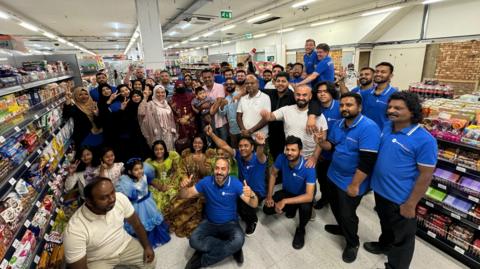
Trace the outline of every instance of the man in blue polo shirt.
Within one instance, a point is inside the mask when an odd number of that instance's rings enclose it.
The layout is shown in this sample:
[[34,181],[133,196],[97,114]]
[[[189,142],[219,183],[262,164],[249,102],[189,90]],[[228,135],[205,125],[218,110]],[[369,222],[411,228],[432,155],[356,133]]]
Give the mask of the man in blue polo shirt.
[[302,81],[298,83],[293,83],[292,86],[295,87],[298,85],[310,84],[314,86],[317,83],[321,81],[328,81],[335,82],[335,77],[334,72],[335,74],[334,64],[332,59],[329,55],[330,49],[329,44],[322,43],[317,45],[316,49],[318,60],[316,66],[315,71]]
[[326,225],[325,230],[330,233],[344,236],[347,243],[342,256],[344,262],[349,263],[355,261],[357,254],[359,245],[358,230],[358,218],[356,210],[369,186],[369,177],[374,166],[380,141],[380,131],[374,122],[361,114],[362,100],[359,94],[352,93],[345,93],[340,100],[340,109],[343,119],[336,124],[332,124],[332,129],[328,133],[328,139],[324,141],[324,137],[316,135],[317,141],[324,150],[333,150],[333,154],[332,161],[327,173],[328,179],[329,196],[332,212],[337,221],[338,225]]
[[311,75],[315,70],[316,65],[318,61],[318,58],[314,50],[316,45],[315,40],[311,39],[307,39],[305,42],[305,53],[303,57],[304,64],[305,68],[305,72],[307,76]]
[[[95,102],[98,102],[100,97],[101,91],[100,85],[103,85],[108,84],[108,79],[106,74],[102,72],[98,72],[96,75],[97,86],[96,88],[92,88],[89,92],[90,95]],[[117,88],[113,86],[109,86],[114,94],[117,90]]]
[[[338,93],[336,89],[335,84],[331,82],[324,81],[317,84],[314,93],[314,99],[317,99],[320,104],[320,111],[327,121],[328,127],[330,130],[338,121],[342,119],[339,108]],[[326,198],[329,194],[327,186],[328,182],[327,176],[327,172],[331,162],[332,156],[332,152],[323,150],[319,158],[315,168],[316,168],[317,179],[320,186],[320,190],[322,195],[320,200],[316,201],[314,208],[317,209],[321,209],[327,204],[330,199]]]
[[[285,153],[280,154],[271,168],[267,195],[263,209],[264,213],[268,215],[285,212],[287,217],[291,218],[295,217],[297,209],[299,210],[299,225],[296,230],[292,244],[295,249],[300,249],[304,247],[305,228],[311,218],[316,175],[314,168],[306,168],[306,159],[301,155],[302,147],[302,142],[300,138],[293,136],[288,136],[286,139]],[[273,194],[273,190],[275,185],[275,180],[280,170],[282,174],[282,189]]]
[[[205,129],[205,133],[211,138],[218,148],[222,149],[230,154],[230,156],[234,156],[238,166],[240,180],[246,180],[247,183],[255,193],[260,204],[266,195],[265,176],[267,158],[264,151],[266,135],[260,132],[258,132],[254,135],[255,141],[250,137],[243,137],[239,139],[238,150],[232,148],[223,140],[214,134],[211,127],[208,125]],[[252,235],[255,231],[258,220],[255,208],[252,208],[241,199],[239,199],[238,206],[238,212],[241,218],[245,221],[246,225],[245,234],[248,236]],[[255,142],[256,144],[256,152],[255,149]]]
[[343,93],[351,92],[361,94],[361,92],[366,91],[372,90],[375,85],[373,81],[375,72],[375,69],[374,69],[370,67],[365,67],[360,70],[358,81],[359,85],[351,89],[348,88],[345,83],[345,77],[344,77],[338,82],[340,91],[343,95]]
[[200,223],[191,236],[189,242],[191,247],[195,249],[196,251],[185,267],[191,269],[209,266],[219,262],[233,254],[235,259],[239,264],[243,263],[243,255],[242,248],[244,241],[244,235],[238,222],[237,215],[237,200],[239,197],[250,206],[254,208],[258,206],[258,201],[257,197],[244,180],[243,183],[237,178],[233,176],[229,176],[229,160],[220,158],[215,161],[214,175],[205,177],[192,187],[188,187],[192,181],[192,176],[184,178],[180,185],[180,198],[191,198],[202,194],[206,199],[205,209],[206,219]]
[[390,85],[390,82],[393,76],[393,72],[394,68],[393,65],[387,62],[382,62],[376,65],[374,80],[376,86],[368,91],[360,91],[363,101],[363,108],[362,113],[369,118],[376,122],[381,131],[384,125],[388,120],[386,113],[388,100],[393,93],[399,91]]
[[292,83],[298,83],[302,81],[303,80],[302,75],[304,67],[305,66],[301,63],[298,62],[293,65],[293,72],[292,70],[293,76],[291,76],[289,82]]
[[430,184],[437,160],[437,143],[430,133],[420,126],[422,119],[422,108],[417,96],[407,92],[396,92],[390,96],[387,113],[390,120],[383,129],[378,159],[373,172],[371,186],[375,193],[376,210],[380,219],[381,229],[381,234],[378,242],[366,242],[363,247],[368,251],[375,254],[386,254],[388,258],[386,268],[405,269],[409,267],[414,251],[416,228],[415,210],[418,202],[423,196]]

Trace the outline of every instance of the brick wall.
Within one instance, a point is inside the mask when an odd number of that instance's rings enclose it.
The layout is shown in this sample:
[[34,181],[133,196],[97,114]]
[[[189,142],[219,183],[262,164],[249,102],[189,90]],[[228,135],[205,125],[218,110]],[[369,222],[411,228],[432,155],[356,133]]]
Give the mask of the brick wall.
[[435,77],[439,79],[452,80],[480,81],[480,41],[467,41],[465,42],[458,42],[444,43],[440,44],[436,65]]

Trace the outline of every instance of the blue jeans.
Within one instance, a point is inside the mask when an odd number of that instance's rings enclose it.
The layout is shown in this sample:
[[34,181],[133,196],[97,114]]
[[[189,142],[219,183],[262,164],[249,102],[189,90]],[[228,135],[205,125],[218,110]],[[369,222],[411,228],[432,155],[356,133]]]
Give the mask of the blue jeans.
[[219,137],[224,141],[227,141],[229,134],[228,130],[228,126],[226,125],[223,126],[219,128],[215,128],[215,134]]
[[202,252],[201,265],[205,267],[215,264],[232,255],[241,249],[244,243],[244,233],[237,221],[233,221],[223,224],[216,224],[212,223],[204,219],[194,231],[190,238],[189,242],[191,247],[196,250]]

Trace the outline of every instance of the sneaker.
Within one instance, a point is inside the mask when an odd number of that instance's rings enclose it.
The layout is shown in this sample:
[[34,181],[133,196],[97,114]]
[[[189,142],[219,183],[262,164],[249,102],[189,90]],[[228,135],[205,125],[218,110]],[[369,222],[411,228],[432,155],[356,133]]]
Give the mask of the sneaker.
[[243,264],[244,260],[244,257],[242,249],[240,249],[240,250],[234,253],[233,256],[233,257],[238,264]]
[[383,246],[378,242],[365,242],[363,245],[364,249],[369,252],[373,254],[378,254],[376,255],[383,254],[387,254],[390,249],[390,247],[387,247]]
[[327,205],[328,205],[328,201],[327,200],[322,198],[323,199],[318,200],[313,207],[316,209],[320,210],[321,209]]
[[305,230],[304,228],[297,228],[296,230],[292,244],[293,248],[295,249],[299,249],[303,248],[304,244]]
[[312,212],[311,216],[310,221],[314,221],[316,217],[316,212],[312,207]]
[[250,236],[254,234],[255,230],[256,230],[257,222],[253,222],[251,223],[246,225],[246,227],[245,232],[246,236]]
[[195,251],[195,252],[191,258],[189,260],[186,265],[185,269],[196,269],[201,268],[201,263],[202,253],[199,251]]
[[344,250],[342,256],[343,261],[346,263],[351,263],[355,261],[356,259],[359,247],[354,247],[346,246]]
[[339,225],[335,225],[329,224],[324,226],[325,231],[326,231],[331,234],[336,235],[343,235],[343,233]]

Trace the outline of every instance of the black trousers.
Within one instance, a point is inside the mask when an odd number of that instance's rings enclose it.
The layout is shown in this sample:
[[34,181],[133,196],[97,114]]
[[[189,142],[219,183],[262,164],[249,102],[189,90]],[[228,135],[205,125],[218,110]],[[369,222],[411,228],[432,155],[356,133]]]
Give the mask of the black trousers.
[[332,195],[328,195],[329,199],[330,206],[333,214],[337,222],[340,227],[345,238],[347,243],[347,247],[355,247],[359,246],[358,227],[359,220],[357,215],[356,210],[360,203],[364,195],[360,195],[356,197],[351,197],[343,190],[339,188],[328,178],[328,192]]
[[[286,215],[290,217],[294,217],[298,208],[299,211],[299,228],[305,228],[309,221],[311,217],[313,205],[312,201],[307,203],[297,204],[289,204],[284,207],[282,211],[286,213]],[[277,202],[283,199],[298,196],[284,191],[279,189],[272,197],[275,202]],[[264,213],[268,215],[272,215],[276,213],[275,208],[273,207],[267,207],[265,204],[263,208]]]
[[[245,203],[242,199],[238,199],[237,208],[238,213],[243,221],[248,225],[254,222],[258,222],[258,218],[256,213],[257,209],[252,207]],[[255,192],[256,195],[258,200],[258,205],[262,202],[264,198],[259,196],[258,193]]]
[[415,244],[415,236],[417,227],[416,218],[408,219],[400,215],[400,206],[397,204],[375,193],[375,198],[376,208],[375,208],[380,219],[381,229],[381,234],[379,238],[379,242],[382,246],[391,248],[387,255],[388,259],[388,264],[391,268],[398,269],[408,269],[413,256]]
[[316,173],[318,182],[320,187],[321,195],[321,200],[327,199],[325,200],[329,202],[328,194],[329,196],[328,187],[328,181],[327,174],[329,166],[330,166],[331,160],[319,160],[316,165]]

